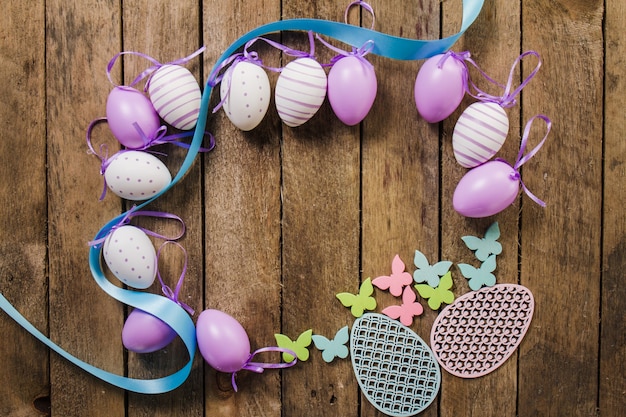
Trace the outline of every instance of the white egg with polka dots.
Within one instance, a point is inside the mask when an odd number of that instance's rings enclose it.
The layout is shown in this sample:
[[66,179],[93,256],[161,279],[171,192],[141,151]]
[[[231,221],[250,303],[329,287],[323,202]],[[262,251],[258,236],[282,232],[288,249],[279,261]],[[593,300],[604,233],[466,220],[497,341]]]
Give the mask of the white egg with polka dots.
[[106,183],[109,189],[118,196],[128,200],[146,200],[152,197],[165,188],[170,184],[172,179],[171,174],[163,162],[150,153],[139,151],[120,151],[114,155],[106,162],[104,175]]
[[258,65],[245,61],[241,61],[236,63],[227,70],[221,82],[220,93],[223,108],[227,116],[235,126],[244,131],[248,131],[254,129],[263,119],[268,109],[271,93],[269,79],[264,69]]
[[155,280],[157,269],[157,258],[154,246],[145,232],[139,228],[131,225],[124,225],[113,230],[107,237],[103,246],[103,256],[107,266],[115,276],[123,283],[131,287],[138,289],[144,289],[150,287]]

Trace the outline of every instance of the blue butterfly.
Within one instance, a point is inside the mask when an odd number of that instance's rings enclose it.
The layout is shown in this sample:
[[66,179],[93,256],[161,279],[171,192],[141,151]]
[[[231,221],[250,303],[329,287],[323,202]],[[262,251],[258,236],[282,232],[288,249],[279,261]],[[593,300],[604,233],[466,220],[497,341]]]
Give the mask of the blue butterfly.
[[475,257],[483,263],[490,255],[499,255],[502,251],[502,245],[497,240],[500,236],[500,231],[498,223],[494,222],[487,230],[484,238],[480,238],[473,236],[464,236],[462,239],[470,250],[475,250]]
[[320,335],[313,335],[312,339],[315,346],[318,350],[322,351],[322,357],[325,362],[329,363],[333,361],[335,357],[338,357],[344,359],[348,356],[348,349],[345,345],[349,339],[349,330],[348,325],[338,330],[333,340],[330,340],[324,336]]
[[453,263],[449,261],[441,261],[431,265],[430,264],[425,255],[418,250],[415,251],[414,264],[418,269],[413,272],[413,278],[417,284],[425,282],[430,286],[434,288],[438,287],[440,278],[446,274]]
[[496,284],[496,277],[492,273],[496,268],[496,255],[492,254],[483,262],[479,268],[475,268],[474,266],[467,264],[457,264],[463,276],[469,280],[468,283],[470,288],[475,291],[479,290],[481,287],[486,286],[490,287]]

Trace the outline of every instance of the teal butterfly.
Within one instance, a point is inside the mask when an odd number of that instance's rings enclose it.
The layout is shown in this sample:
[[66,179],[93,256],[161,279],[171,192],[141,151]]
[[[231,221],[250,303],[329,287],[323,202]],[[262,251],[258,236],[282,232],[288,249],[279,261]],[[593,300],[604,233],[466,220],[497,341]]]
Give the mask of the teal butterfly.
[[[300,361],[306,361],[309,357],[309,352],[308,347],[312,341],[312,328],[304,332],[293,342],[288,336],[281,334],[274,334],[278,347],[288,349],[294,352]],[[282,357],[285,362],[292,362],[295,358],[290,354],[283,351]]]
[[438,310],[443,303],[450,304],[454,301],[454,294],[450,289],[453,284],[452,276],[450,270],[440,279],[438,287],[434,288],[426,284],[421,284],[415,285],[415,287],[422,298],[427,299],[429,307],[433,310]]
[[500,236],[500,231],[498,223],[494,222],[487,230],[484,238],[480,238],[473,236],[464,236],[462,239],[468,248],[475,251],[475,257],[483,263],[490,255],[499,255],[502,251],[502,245],[497,240]]
[[495,285],[496,281],[496,276],[492,273],[496,268],[496,255],[492,254],[483,262],[479,268],[475,268],[474,266],[467,264],[457,264],[463,276],[469,280],[468,283],[470,288],[475,291],[479,290],[482,286],[487,286],[489,287]]
[[349,326],[344,326],[343,328],[339,329],[332,340],[330,340],[324,336],[320,335],[313,335],[312,339],[315,346],[318,350],[322,351],[322,357],[325,362],[330,363],[337,357],[344,359],[348,356],[349,352],[347,347],[345,346],[349,339]]
[[449,270],[452,264],[450,261],[441,261],[431,265],[425,255],[418,250],[415,251],[414,264],[418,269],[414,271],[413,276],[415,282],[419,284],[425,282],[431,287],[435,288],[439,285],[440,277],[444,276]]
[[362,316],[365,310],[374,310],[377,305],[376,300],[371,296],[374,291],[372,283],[370,278],[367,278],[361,285],[358,294],[344,293],[339,293],[335,295],[345,307],[351,307],[351,312],[354,317],[358,317]]

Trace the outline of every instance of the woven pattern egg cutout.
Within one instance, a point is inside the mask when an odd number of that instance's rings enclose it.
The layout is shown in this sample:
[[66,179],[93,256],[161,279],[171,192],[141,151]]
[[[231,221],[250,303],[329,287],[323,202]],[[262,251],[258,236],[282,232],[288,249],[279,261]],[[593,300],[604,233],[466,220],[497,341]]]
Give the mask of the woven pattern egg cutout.
[[148,86],[148,92],[152,103],[158,114],[168,123],[174,127],[181,130],[189,130],[195,127],[198,117],[201,99],[201,93],[200,88],[193,74],[187,69],[178,65],[164,65],[155,72],[150,79]]
[[436,357],[441,366],[453,375],[465,378],[473,378],[485,375],[495,370],[509,358],[520,344],[530,325],[534,309],[534,300],[531,292],[521,285],[507,284],[500,284],[465,294],[443,310],[434,322],[431,334],[431,346]]
[[409,328],[382,314],[368,313],[355,320],[350,337],[350,353],[355,374],[362,392],[372,405],[385,414],[392,416],[412,416],[426,409],[438,395],[441,379],[440,369],[428,345],[415,333]]
[[491,102],[477,102],[467,107],[460,116],[453,131],[452,140],[454,155],[458,163],[465,168],[473,168],[491,159],[501,148],[508,134],[509,122],[507,114],[499,104]]
[[275,93],[275,103],[279,116],[284,123],[291,127],[297,127],[309,120],[318,111],[326,96],[327,78],[325,71],[318,62],[311,58],[300,58],[291,62],[284,67],[276,82]]

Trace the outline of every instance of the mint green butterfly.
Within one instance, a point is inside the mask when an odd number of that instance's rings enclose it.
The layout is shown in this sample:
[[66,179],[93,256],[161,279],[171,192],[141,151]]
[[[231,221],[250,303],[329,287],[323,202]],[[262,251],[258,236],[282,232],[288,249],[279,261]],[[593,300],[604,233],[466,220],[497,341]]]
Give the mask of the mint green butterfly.
[[333,361],[336,356],[344,360],[349,354],[348,348],[344,345],[349,341],[349,326],[345,326],[338,330],[334,338],[330,340],[324,336],[320,335],[313,335],[312,337],[315,347],[322,352],[322,357],[325,362],[329,363]]
[[441,261],[431,265],[425,255],[418,250],[415,250],[414,263],[418,269],[414,271],[413,276],[415,282],[419,284],[426,282],[429,286],[434,288],[439,285],[440,277],[448,272],[452,264],[450,261]]
[[441,306],[442,303],[451,304],[454,300],[454,293],[450,289],[453,284],[452,276],[450,270],[440,279],[438,287],[434,288],[426,284],[418,284],[414,286],[422,298],[427,299],[429,307],[433,310],[438,310]]
[[498,255],[502,253],[502,245],[497,240],[500,236],[500,231],[498,223],[494,222],[487,230],[484,238],[480,238],[473,236],[464,236],[462,239],[468,248],[475,251],[475,257],[483,263],[490,255]]
[[479,268],[475,268],[474,266],[467,264],[457,264],[463,276],[468,279],[468,283],[470,288],[475,291],[479,290],[481,287],[486,286],[490,287],[496,284],[496,276],[492,273],[496,268],[496,255],[492,254],[483,262]]
[[376,300],[371,296],[374,291],[372,283],[370,278],[367,278],[361,285],[358,294],[345,293],[339,293],[335,295],[345,307],[351,307],[351,312],[353,316],[357,318],[363,315],[366,310],[374,310],[377,305]]
[[[300,361],[306,361],[309,357],[309,351],[307,348],[312,342],[312,328],[304,332],[293,342],[288,336],[281,334],[274,334],[278,347],[288,349],[294,352]],[[290,354],[283,351],[282,357],[285,362],[292,362],[295,358]]]

